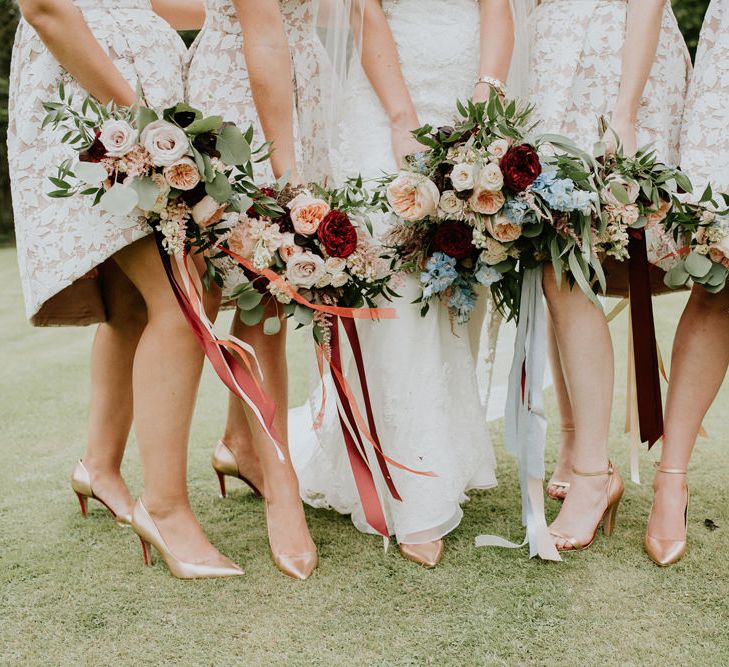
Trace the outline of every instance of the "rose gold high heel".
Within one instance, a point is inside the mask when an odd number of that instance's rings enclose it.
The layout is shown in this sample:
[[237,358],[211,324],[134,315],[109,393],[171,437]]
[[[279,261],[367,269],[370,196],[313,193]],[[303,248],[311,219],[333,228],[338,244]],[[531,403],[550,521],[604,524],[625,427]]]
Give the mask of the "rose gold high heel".
[[601,524],[606,537],[610,537],[614,532],[618,507],[624,492],[624,484],[620,475],[610,461],[608,471],[591,472],[587,473],[579,471],[573,467],[572,471],[573,475],[585,477],[608,476],[608,482],[606,494],[607,500],[607,507],[596,527],[591,538],[587,543],[581,544],[574,537],[563,534],[550,528],[549,532],[552,536],[565,541],[572,546],[567,548],[557,546],[559,551],[577,551],[589,548],[595,540]]
[[79,460],[71,476],[71,486],[77,497],[80,505],[81,513],[84,518],[88,518],[88,499],[93,499],[101,503],[111,514],[117,524],[123,527],[128,527],[131,523],[131,514],[118,514],[110,507],[108,503],[94,493],[91,483],[91,476],[81,460]]
[[422,544],[400,544],[399,548],[402,556],[406,559],[416,563],[428,569],[434,568],[441,562],[444,551],[444,541],[441,539],[435,541]]
[[143,552],[144,564],[149,566],[152,562],[152,545],[159,552],[173,576],[180,579],[196,579],[230,577],[244,575],[243,570],[236,565],[226,566],[220,566],[198,563],[185,562],[175,557],[167,545],[154,522],[140,499],[135,505],[131,524],[133,529],[139,536]]
[[225,477],[228,476],[239,479],[251,488],[255,496],[259,498],[263,496],[259,489],[248,479],[240,473],[237,461],[232,451],[231,451],[221,439],[217,444],[212,455],[212,466],[218,477],[220,487],[221,497],[225,498],[227,495]]
[[[650,535],[646,532],[644,547],[647,554],[653,562],[660,566],[664,567],[675,563],[681,560],[685,555],[687,548],[687,536],[685,536],[683,540],[670,540],[654,537]],[[660,464],[656,464],[656,473],[687,475],[687,471],[685,470],[663,468]],[[684,514],[685,530],[687,535],[688,523],[688,512],[690,501],[690,494],[687,484],[686,486],[687,499]],[[653,504],[650,512],[653,512]]]
[[292,578],[300,580],[305,580],[309,578],[318,565],[318,555],[316,551],[297,554],[286,554],[276,553],[273,549],[271,541],[270,525],[268,519],[268,501],[264,500],[265,513],[269,543],[270,551],[273,561],[277,568],[285,575]]

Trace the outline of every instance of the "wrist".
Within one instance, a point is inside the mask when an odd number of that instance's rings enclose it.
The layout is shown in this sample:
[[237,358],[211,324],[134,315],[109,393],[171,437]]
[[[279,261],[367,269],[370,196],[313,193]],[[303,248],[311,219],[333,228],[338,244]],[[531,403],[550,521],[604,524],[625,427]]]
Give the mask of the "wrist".
[[420,126],[417,116],[414,109],[409,109],[407,110],[401,110],[391,114],[389,119],[392,130],[393,129],[408,131],[414,130]]

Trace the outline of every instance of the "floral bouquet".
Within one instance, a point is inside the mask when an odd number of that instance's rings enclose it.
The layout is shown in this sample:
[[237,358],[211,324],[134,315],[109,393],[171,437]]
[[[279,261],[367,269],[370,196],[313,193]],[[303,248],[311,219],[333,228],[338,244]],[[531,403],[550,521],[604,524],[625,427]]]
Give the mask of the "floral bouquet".
[[[510,318],[518,317],[523,269],[551,258],[561,271],[577,271],[579,285],[588,287],[589,266],[599,265],[589,238],[597,208],[597,194],[590,168],[575,148],[570,155],[555,156],[554,143],[573,148],[565,138],[556,137],[527,139],[533,129],[529,122],[531,110],[512,101],[503,102],[494,93],[488,103],[458,104],[459,121],[452,127],[422,127],[413,134],[428,149],[409,158],[402,172],[383,181],[388,210],[397,218],[383,242],[390,246],[397,263],[404,271],[418,273],[422,287],[421,312],[425,316],[433,296],[445,301],[454,320],[466,323],[475,305],[478,286],[489,287],[498,308]],[[582,256],[584,247],[588,250],[585,261],[574,261],[573,255]]]
[[141,106],[129,107],[104,106],[89,96],[78,105],[60,87],[59,100],[43,104],[47,113],[43,124],[64,131],[60,140],[77,150],[78,160],[66,159],[50,179],[54,187],[48,196],[60,198],[79,196],[113,216],[137,216],[153,229],[165,272],[182,311],[218,374],[226,386],[250,406],[276,444],[282,441],[273,426],[274,406],[250,370],[256,352],[238,341],[220,339],[214,332],[203,305],[203,284],[197,271],[189,269],[188,253],[202,233],[226,214],[255,207],[258,212],[267,213],[268,198],[252,181],[252,158],[265,159],[268,146],[251,151],[252,129],[245,133],[219,116],[204,117],[201,112],[182,103],[160,111]]
[[693,283],[701,285],[711,293],[718,293],[724,289],[729,275],[729,195],[722,194],[719,198],[715,197],[709,184],[704,192],[698,204],[683,204],[681,214],[675,216],[669,224],[678,242],[683,241],[688,234],[690,239],[688,246],[683,248],[681,260],[666,273],[665,282],[670,289],[678,289]]

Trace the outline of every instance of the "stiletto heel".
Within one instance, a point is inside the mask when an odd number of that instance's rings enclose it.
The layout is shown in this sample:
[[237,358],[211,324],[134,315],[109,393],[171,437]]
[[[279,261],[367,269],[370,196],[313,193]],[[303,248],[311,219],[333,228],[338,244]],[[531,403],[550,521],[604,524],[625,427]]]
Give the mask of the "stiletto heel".
[[151,545],[144,540],[140,535],[139,537],[143,554],[143,561],[145,566],[148,566],[152,564]]
[[85,496],[79,492],[75,492],[79,502],[80,506],[81,513],[84,518],[88,518],[87,507],[87,496]]
[[159,552],[173,576],[183,579],[215,578],[237,576],[244,574],[243,570],[236,565],[224,566],[185,562],[179,559],[170,550],[140,498],[135,505],[132,518],[132,527],[139,537],[142,545],[145,566],[151,564],[152,545]]
[[553,537],[563,540],[568,543],[571,547],[556,547],[561,551],[574,551],[588,549],[595,540],[601,524],[606,537],[612,537],[616,524],[617,511],[624,492],[624,485],[621,477],[610,461],[608,471],[591,472],[587,473],[579,471],[573,467],[572,471],[573,475],[585,477],[608,476],[608,481],[606,493],[607,506],[589,541],[583,544],[578,542],[573,536],[569,536],[550,528],[550,533]]
[[232,451],[231,451],[221,439],[217,444],[212,455],[212,466],[218,477],[222,499],[227,497],[225,480],[225,476],[233,477],[242,481],[252,490],[255,496],[259,498],[263,496],[260,490],[248,479],[240,473],[237,461]]
[[[690,492],[686,484],[686,492],[687,498],[684,513],[684,525],[685,535],[683,540],[665,539],[652,536],[646,531],[644,543],[644,549],[653,562],[662,567],[674,564],[682,559],[686,553],[687,547],[688,513],[690,502]],[[660,464],[656,463],[656,472],[665,474],[688,475],[686,470],[663,468]],[[653,504],[651,510],[651,515],[653,511]]]
[[96,495],[92,487],[90,475],[82,461],[79,461],[74,470],[71,477],[71,486],[78,498],[81,509],[82,517],[88,518],[88,499],[90,498],[98,501],[109,511],[118,525],[125,527],[131,525],[131,514],[117,514],[109,505],[105,500]]

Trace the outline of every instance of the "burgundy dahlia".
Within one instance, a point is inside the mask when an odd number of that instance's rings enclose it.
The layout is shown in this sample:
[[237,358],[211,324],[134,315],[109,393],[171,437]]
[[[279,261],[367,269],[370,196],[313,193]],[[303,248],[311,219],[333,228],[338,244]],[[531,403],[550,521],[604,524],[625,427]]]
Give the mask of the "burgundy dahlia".
[[500,167],[503,173],[505,186],[515,192],[523,192],[535,181],[542,171],[540,160],[536,151],[530,144],[522,144],[509,149],[501,160]]
[[98,163],[107,156],[107,151],[100,139],[100,131],[97,131],[95,138],[91,145],[86,149],[79,153],[79,161],[84,162]]
[[317,235],[328,255],[332,257],[344,258],[348,257],[356,250],[357,244],[357,233],[349,218],[345,213],[338,210],[331,210],[324,218],[320,224],[317,231]]
[[472,242],[473,234],[472,229],[466,224],[460,221],[449,220],[440,224],[432,240],[431,247],[434,252],[442,252],[457,260],[463,260],[472,254],[473,250]]

